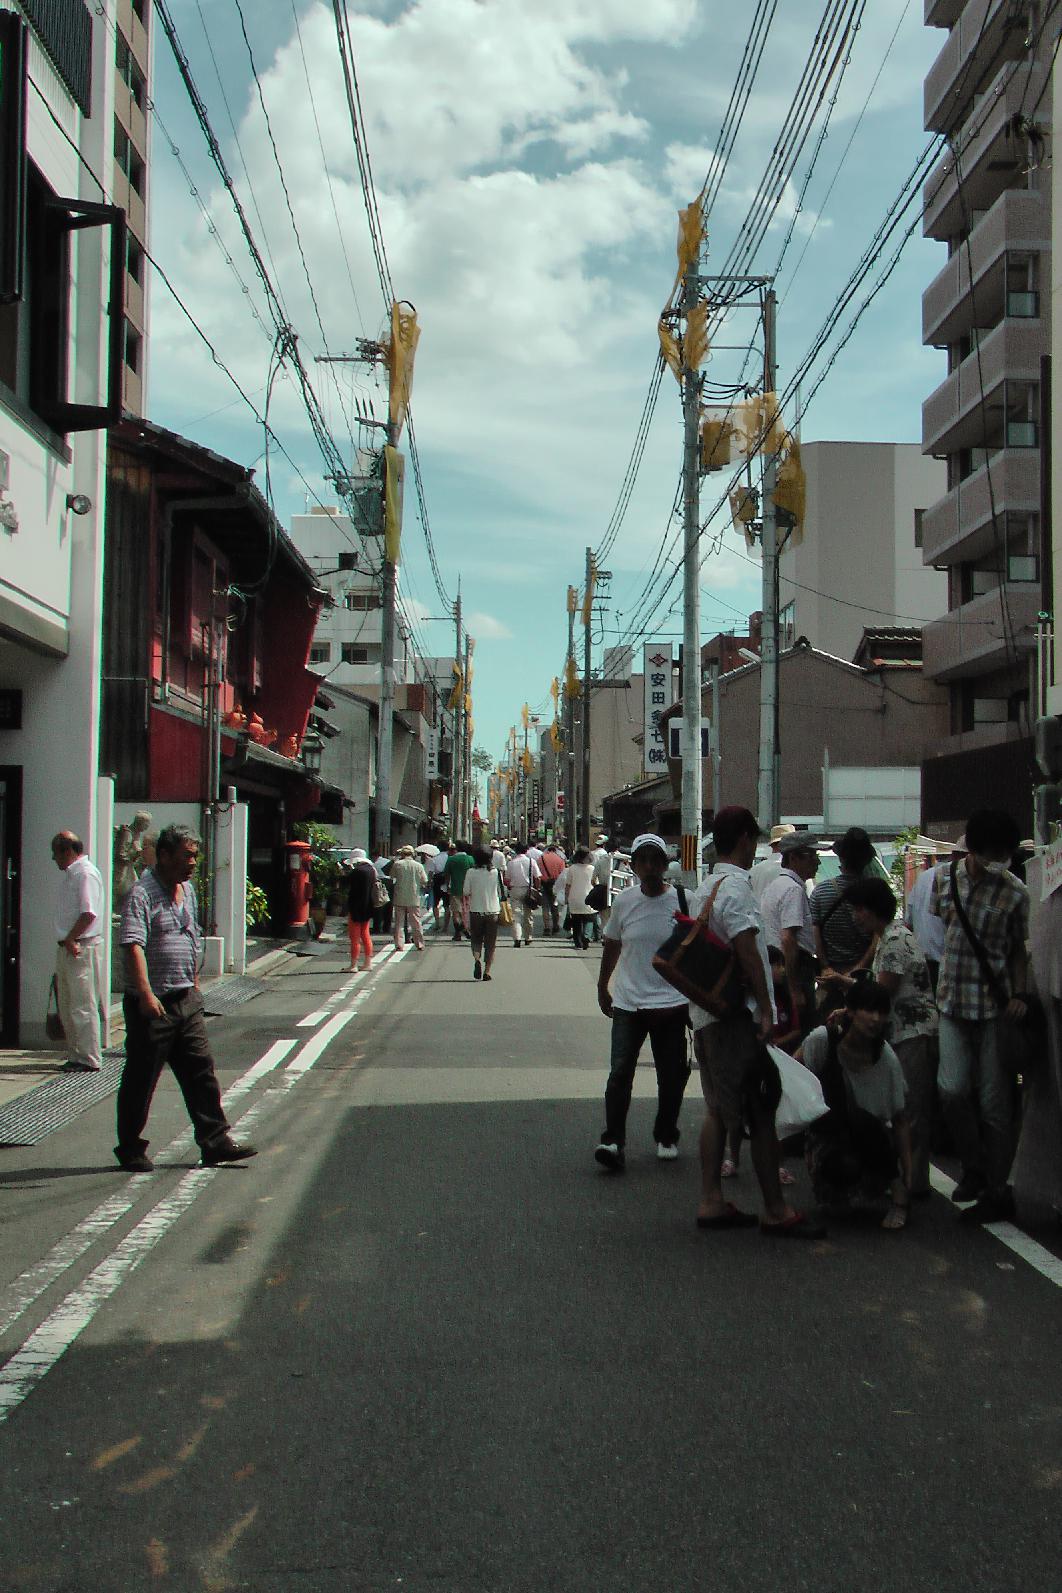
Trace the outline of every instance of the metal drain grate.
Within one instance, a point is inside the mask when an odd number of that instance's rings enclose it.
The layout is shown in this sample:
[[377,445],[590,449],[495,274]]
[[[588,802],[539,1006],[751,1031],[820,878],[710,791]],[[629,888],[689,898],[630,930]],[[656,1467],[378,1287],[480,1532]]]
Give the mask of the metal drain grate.
[[116,1089],[124,1061],[124,1050],[111,1049],[104,1052],[102,1069],[97,1073],[69,1073],[47,1080],[0,1109],[0,1146],[32,1146],[51,1133],[65,1126]]
[[205,1014],[221,1015],[263,994],[267,987],[267,980],[249,975],[243,975],[221,980],[203,992]]

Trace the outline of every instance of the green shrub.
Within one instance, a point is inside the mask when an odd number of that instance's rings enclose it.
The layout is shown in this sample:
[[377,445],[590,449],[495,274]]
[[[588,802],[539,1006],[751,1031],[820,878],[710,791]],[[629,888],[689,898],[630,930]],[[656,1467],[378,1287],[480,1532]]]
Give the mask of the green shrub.
[[271,917],[269,901],[266,891],[260,887],[248,881],[246,888],[245,911],[246,930],[250,931],[269,924]]

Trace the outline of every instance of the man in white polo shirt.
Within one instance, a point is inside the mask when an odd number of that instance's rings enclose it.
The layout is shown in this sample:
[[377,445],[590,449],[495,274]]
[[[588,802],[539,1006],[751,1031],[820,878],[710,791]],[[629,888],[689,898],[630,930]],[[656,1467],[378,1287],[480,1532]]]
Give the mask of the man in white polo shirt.
[[760,903],[768,949],[774,947],[783,954],[793,1013],[804,1035],[812,1027],[815,1010],[816,947],[807,884],[817,873],[819,860],[814,838],[807,831],[794,831],[782,837],[779,847],[782,869],[764,890]]
[[63,1070],[74,1072],[100,1071],[102,1063],[101,1024],[100,1012],[104,989],[102,916],[103,888],[101,874],[84,853],[81,839],[68,829],[53,837],[50,852],[61,874],[55,920],[57,942],[56,985],[59,1013],[71,1052]]

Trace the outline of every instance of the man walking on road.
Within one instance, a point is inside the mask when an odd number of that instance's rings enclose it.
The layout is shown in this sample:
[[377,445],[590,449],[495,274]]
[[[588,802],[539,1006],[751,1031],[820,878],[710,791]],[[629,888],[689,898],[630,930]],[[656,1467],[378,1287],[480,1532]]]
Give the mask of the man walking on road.
[[465,927],[464,910],[464,884],[467,873],[474,865],[474,861],[463,841],[455,841],[449,855],[444,871],[449,893],[449,899],[454,941],[459,942]]
[[721,1175],[728,1130],[738,1135],[747,1120],[752,1158],[766,1211],[759,1225],[764,1236],[803,1239],[822,1237],[823,1229],[786,1203],[781,1192],[775,1113],[780,1095],[780,1080],[764,1044],[775,1022],[769,961],[761,914],[748,878],[760,832],[754,815],[743,807],[723,807],[715,816],[713,834],[718,862],[690,902],[690,916],[697,917],[712,897],[709,930],[732,948],[748,992],[746,1009],[733,1016],[717,1017],[690,1000],[695,1048],[707,1110],[701,1136],[702,1195],[696,1225],[709,1230],[756,1226],[757,1218],[724,1200]]
[[1029,923],[1029,891],[1006,867],[1020,844],[1019,828],[1006,812],[984,810],[971,814],[966,827],[967,856],[936,867],[930,909],[943,920],[945,937],[936,995],[940,1014],[938,1087],[944,1112],[962,1165],[962,1176],[951,1197],[955,1202],[976,1202],[962,1217],[969,1222],[993,1222],[1014,1215],[1007,1181],[1014,1150],[1014,1069],[1008,1056],[1008,1024],[1025,1018],[1028,965],[1026,946]]
[[533,939],[533,912],[528,903],[529,894],[538,884],[540,877],[538,868],[529,854],[525,843],[518,842],[505,874],[505,882],[510,891],[513,918],[512,929],[514,945],[519,949],[525,940],[529,946]]
[[126,991],[123,1002],[126,1029],[126,1058],[117,1098],[118,1163],[129,1172],[153,1171],[143,1133],[162,1068],[168,1064],[174,1072],[194,1127],[195,1139],[206,1167],[245,1160],[257,1154],[254,1147],[234,1141],[225,1115],[204,1019],[204,1004],[198,988],[198,965],[201,942],[195,893],[191,880],[199,854],[199,838],[186,826],[166,827],[157,838],[155,867],[144,872],[123,903],[120,936],[126,959]]
[[58,946],[55,974],[59,1013],[71,1051],[63,1070],[74,1072],[100,1071],[102,1063],[101,1026],[101,1005],[105,995],[102,924],[103,885],[100,873],[84,853],[81,840],[72,831],[63,830],[51,842],[52,857],[61,872],[55,923]]
[[563,854],[555,843],[550,843],[542,854],[539,866],[541,879],[543,934],[547,936],[559,934],[560,930],[559,908],[556,898],[556,884],[565,867],[565,859]]
[[818,870],[818,854],[814,840],[807,832],[794,831],[782,837],[779,846],[781,869],[764,889],[760,902],[768,947],[780,951],[784,959],[792,1010],[803,1034],[808,1033],[815,1020],[815,978],[817,970],[814,930],[806,885]]
[[418,952],[425,950],[421,919],[421,902],[428,880],[426,870],[416,857],[414,849],[410,844],[400,848],[392,867],[393,895],[393,939],[396,950],[401,951],[405,947],[404,934],[409,933]]

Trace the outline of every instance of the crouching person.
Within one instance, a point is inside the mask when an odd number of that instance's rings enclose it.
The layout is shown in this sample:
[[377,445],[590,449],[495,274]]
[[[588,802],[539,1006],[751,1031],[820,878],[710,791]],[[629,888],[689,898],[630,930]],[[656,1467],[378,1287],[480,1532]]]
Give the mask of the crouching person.
[[903,1229],[908,1221],[912,1167],[911,1132],[906,1109],[906,1084],[899,1058],[884,1038],[892,1006],[888,992],[872,979],[862,979],[848,991],[844,1018],[809,1033],[797,1058],[819,1076],[829,1112],[808,1131],[807,1158],[816,1201],[823,1207],[842,1209],[888,1202],[881,1227],[894,1231]]

